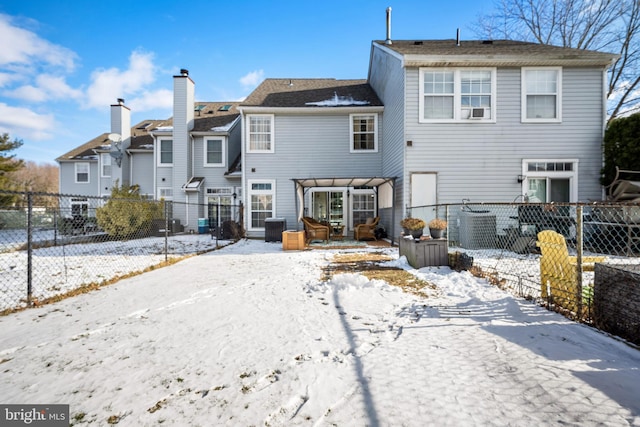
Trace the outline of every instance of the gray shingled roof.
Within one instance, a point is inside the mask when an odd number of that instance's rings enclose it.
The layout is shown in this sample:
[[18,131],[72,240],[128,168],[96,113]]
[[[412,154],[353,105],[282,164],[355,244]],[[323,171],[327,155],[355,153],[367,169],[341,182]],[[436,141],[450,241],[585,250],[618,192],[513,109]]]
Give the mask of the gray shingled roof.
[[[240,114],[237,109],[239,102],[194,102],[194,108],[201,106],[203,107],[194,113],[194,127],[193,131],[205,132],[209,132],[216,129],[224,133],[224,128],[234,122]],[[149,132],[160,127],[170,127],[173,125],[172,118],[161,120],[144,120],[131,127],[131,141],[130,150],[153,150],[153,138]],[[94,150],[104,149],[108,150],[111,143],[107,137],[109,133],[103,133],[97,137],[57,158],[56,161],[75,160],[98,160]],[[227,105],[232,106],[226,111],[221,111],[220,108]]]
[[[241,103],[241,107],[307,107],[330,106],[340,107],[361,105],[372,106],[382,106],[382,103],[365,79],[353,80],[319,79],[281,79],[266,79]],[[339,101],[332,104],[331,102],[322,103],[331,100]]]
[[[451,62],[469,61],[472,65],[477,61],[502,65],[507,65],[511,62],[515,65],[522,65],[522,63],[543,64],[598,66],[607,66],[618,56],[610,53],[562,47],[510,40],[462,40],[458,46],[455,39],[449,40],[392,40],[392,45],[385,44],[384,39],[372,42],[386,47],[406,57],[411,56],[414,62],[419,62],[420,57],[431,63],[439,56],[441,65],[447,65]],[[406,65],[420,65],[411,62]]]

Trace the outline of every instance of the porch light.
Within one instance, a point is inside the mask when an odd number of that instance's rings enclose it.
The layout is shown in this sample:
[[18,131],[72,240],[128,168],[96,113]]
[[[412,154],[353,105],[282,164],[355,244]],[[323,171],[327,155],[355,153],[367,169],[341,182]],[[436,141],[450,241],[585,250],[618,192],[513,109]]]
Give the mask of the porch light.
[[526,176],[524,175],[518,175],[517,177],[517,181],[518,183],[522,183],[526,178]]

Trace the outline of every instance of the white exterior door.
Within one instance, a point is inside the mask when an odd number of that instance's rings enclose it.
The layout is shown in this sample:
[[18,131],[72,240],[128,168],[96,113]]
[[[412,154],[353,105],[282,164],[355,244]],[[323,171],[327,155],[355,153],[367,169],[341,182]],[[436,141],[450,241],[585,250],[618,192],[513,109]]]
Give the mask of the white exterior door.
[[411,212],[411,216],[420,218],[427,222],[436,217],[435,207],[426,208],[425,206],[431,206],[437,204],[437,194],[436,189],[437,177],[437,173],[425,173],[415,172],[411,174],[411,196],[410,200]]

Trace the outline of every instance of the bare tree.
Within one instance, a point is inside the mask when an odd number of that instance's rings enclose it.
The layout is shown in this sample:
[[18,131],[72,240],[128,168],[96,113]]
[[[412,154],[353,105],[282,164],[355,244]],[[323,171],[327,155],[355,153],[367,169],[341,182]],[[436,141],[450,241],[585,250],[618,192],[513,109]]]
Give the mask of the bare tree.
[[494,12],[480,17],[474,31],[480,37],[494,39],[509,39],[535,42],[559,46],[616,53],[620,56],[609,70],[609,84],[607,92],[609,121],[616,117],[640,110],[640,0],[494,0]]

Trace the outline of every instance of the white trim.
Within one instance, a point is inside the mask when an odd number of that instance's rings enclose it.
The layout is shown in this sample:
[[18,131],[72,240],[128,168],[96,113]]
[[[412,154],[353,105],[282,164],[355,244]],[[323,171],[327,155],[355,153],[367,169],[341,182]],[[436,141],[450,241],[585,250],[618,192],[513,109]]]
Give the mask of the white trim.
[[[579,160],[575,158],[564,159],[562,158],[556,158],[542,159],[537,158],[533,159],[522,159],[522,174],[525,178],[522,184],[522,194],[526,194],[530,178],[570,178],[570,203],[575,203],[578,199],[578,188],[579,184],[578,180],[579,172]],[[573,164],[573,171],[528,171],[528,165],[531,163],[569,163]],[[548,187],[546,191],[550,191]]]
[[[497,68],[493,67],[451,68],[420,67],[418,71],[419,83],[419,114],[418,119],[419,123],[496,123],[497,99]],[[431,71],[444,72],[449,72],[453,73],[453,81],[454,87],[453,94],[448,95],[453,98],[453,118],[447,119],[428,119],[424,118],[424,101],[425,97],[424,88],[424,74]],[[491,106],[485,109],[485,118],[472,118],[469,113],[470,109],[466,108],[463,110],[461,103],[461,99],[463,95],[461,91],[461,71],[489,71],[491,80]]]
[[[174,142],[173,137],[159,137],[154,145],[156,153],[156,167],[173,167],[173,162],[175,151]],[[161,163],[161,146],[163,141],[171,141],[172,148],[171,152],[172,158],[172,163]]]
[[[275,153],[275,114],[248,114],[246,122],[246,149],[247,153]],[[251,119],[255,117],[268,118],[270,123],[269,136],[270,137],[268,149],[251,149],[251,134],[250,130],[251,124]]]
[[[369,114],[363,113],[361,114],[349,114],[349,134],[350,152],[359,154],[366,153],[378,153],[378,114]],[[354,132],[353,121],[355,117],[372,117],[374,121],[374,127],[373,131],[374,139],[374,149],[354,149]]]
[[[173,187],[167,187],[169,186],[159,187],[161,186],[157,187],[157,199],[160,200],[173,200]],[[167,191],[171,194],[169,195],[162,195],[163,191]]]
[[[521,123],[562,123],[562,77],[563,71],[562,67],[521,67]],[[527,118],[527,96],[528,94],[526,90],[526,71],[535,71],[537,70],[544,71],[557,71],[556,88],[556,118]]]
[[[205,137],[203,140],[203,167],[226,167],[226,138],[221,136],[220,137],[216,137],[210,136],[212,137]],[[207,163],[208,143],[210,141],[220,141],[221,147],[221,162],[217,163]]]
[[[109,152],[105,153],[100,153],[100,173],[102,178],[108,178],[112,176],[111,172],[112,172],[111,166],[112,166],[111,158],[111,154]],[[109,175],[104,174],[104,170],[105,166],[109,166]],[[104,161],[107,160],[109,161]]]
[[[271,217],[275,217],[276,213],[276,180],[258,179],[251,179],[247,181],[247,228],[249,231],[264,230],[264,227],[252,227],[252,214],[253,212],[251,199],[253,195],[272,195],[271,204]],[[253,190],[251,186],[255,184],[271,184],[271,190]]]
[[[90,173],[91,169],[90,164],[89,162],[75,162],[74,165],[74,182],[77,184],[89,184],[90,182]],[[86,167],[87,180],[85,181],[79,181],[78,178],[79,171],[78,170],[81,165]]]

